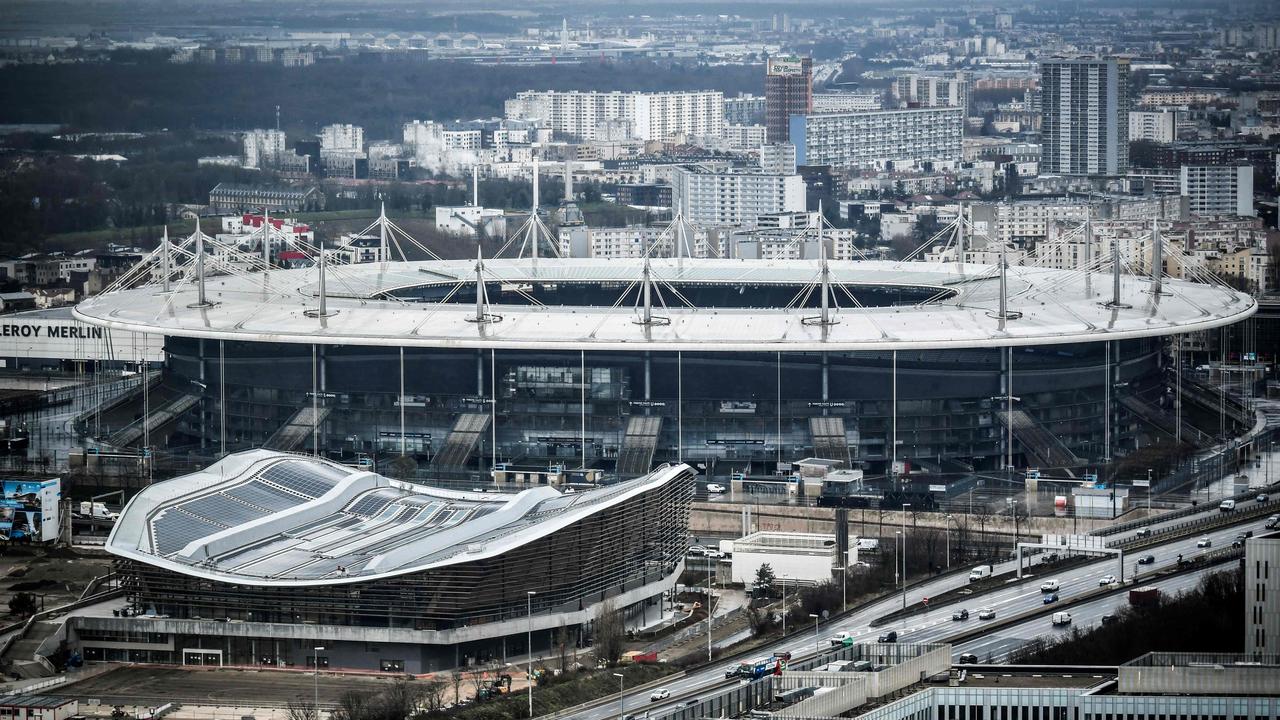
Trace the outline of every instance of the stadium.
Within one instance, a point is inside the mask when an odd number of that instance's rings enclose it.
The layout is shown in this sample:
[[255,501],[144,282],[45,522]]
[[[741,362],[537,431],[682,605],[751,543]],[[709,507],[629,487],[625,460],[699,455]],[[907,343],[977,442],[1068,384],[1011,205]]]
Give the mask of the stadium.
[[[256,447],[317,454],[346,462],[412,456],[434,476],[487,481],[491,468],[594,468],[623,478],[644,475],[658,462],[688,462],[709,475],[773,474],[780,464],[811,456],[841,460],[874,476],[922,468],[941,475],[1015,467],[1077,467],[1105,461],[1145,444],[1219,434],[1169,395],[1180,352],[1170,352],[1169,336],[1210,330],[1242,320],[1256,311],[1254,299],[1204,278],[1153,278],[1122,258],[1100,257],[1080,269],[928,262],[714,259],[679,257],[623,260],[539,258],[401,261],[280,269],[216,259],[190,240],[159,248],[127,283],[78,305],[75,317],[93,325],[165,336],[165,368],[155,424],[169,423],[174,442],[215,454]],[[116,445],[140,444],[142,434],[136,427]]]
[[693,473],[686,465],[665,465],[637,479],[581,492],[538,486],[515,494],[453,491],[402,482],[321,459],[257,450],[230,455],[202,471],[146,487],[129,502],[108,541],[122,587],[138,617],[77,617],[78,639],[87,659],[214,665],[311,665],[322,645],[321,665],[416,673],[527,653],[529,637],[539,652],[551,647],[556,630],[589,628],[607,602],[636,626],[655,620],[683,565]]

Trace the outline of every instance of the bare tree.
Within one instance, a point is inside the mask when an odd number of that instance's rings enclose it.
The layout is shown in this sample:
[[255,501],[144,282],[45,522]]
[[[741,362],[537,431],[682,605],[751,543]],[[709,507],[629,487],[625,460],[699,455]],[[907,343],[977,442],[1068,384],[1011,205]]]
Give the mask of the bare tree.
[[319,720],[318,708],[311,701],[289,701],[286,706],[288,716],[288,720]]
[[562,624],[558,629],[555,635],[554,640],[555,647],[558,659],[558,669],[561,674],[565,673],[567,669],[568,648],[570,640],[570,635],[567,625]]
[[372,706],[371,698],[368,694],[355,691],[347,691],[340,696],[337,706],[330,715],[331,720],[365,720],[369,717]]
[[594,643],[594,653],[599,664],[614,665],[622,655],[625,638],[624,622],[621,612],[617,610],[614,603],[610,598],[600,604],[594,623],[593,635]]
[[449,678],[453,689],[453,702],[457,703],[461,701],[461,686],[465,678],[464,672],[456,668],[451,671]]
[[443,709],[445,702],[445,696],[448,685],[445,681],[434,680],[428,680],[422,684],[419,690],[420,701],[424,709],[428,712],[432,712]]

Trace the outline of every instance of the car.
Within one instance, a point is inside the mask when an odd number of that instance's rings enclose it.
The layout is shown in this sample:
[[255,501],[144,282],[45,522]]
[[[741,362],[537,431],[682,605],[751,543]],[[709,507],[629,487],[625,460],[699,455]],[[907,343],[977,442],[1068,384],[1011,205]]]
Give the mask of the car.
[[1280,526],[1280,514],[1273,514],[1267,518],[1265,525],[1265,529],[1275,529]]
[[[650,701],[658,701],[668,699],[672,692],[666,688],[658,688],[653,691],[650,696]],[[733,667],[734,673],[736,675],[737,667]]]
[[737,665],[727,667],[723,676],[727,679],[738,677],[740,671]]
[[1043,596],[1043,604],[1050,604],[1058,601],[1059,598],[1057,593],[1052,593]]
[[1236,537],[1232,542],[1232,548],[1242,548],[1244,545],[1244,537]]
[[1155,556],[1151,554],[1147,554],[1138,558],[1137,563],[1140,565],[1147,565],[1155,563]]
[[880,635],[877,642],[884,643],[897,643],[898,635],[896,631],[890,631],[890,632]]
[[1261,493],[1256,496],[1256,502],[1261,503],[1265,503],[1269,501],[1269,496],[1265,493]]
[[1099,587],[1112,585],[1116,583],[1117,579],[1115,575],[1111,574],[1108,574],[1099,579]]
[[698,698],[693,698],[684,702],[684,706],[688,707],[692,707],[700,704],[701,700]]
[[966,609],[960,609],[952,613],[952,621],[963,621],[969,619],[969,611]]
[[1212,545],[1212,539],[1208,537],[1201,537],[1197,542],[1197,548],[1210,548]]
[[700,545],[693,545],[688,548],[687,553],[688,556],[706,556],[707,552],[707,548]]
[[1109,625],[1114,623],[1118,620],[1116,616],[1112,614],[1104,614],[1101,618],[1101,625]]
[[962,653],[958,659],[957,664],[977,664],[978,660],[977,656],[972,653]]
[[1135,534],[1136,537],[1150,537],[1152,530],[1148,527],[1143,527],[1138,530]]
[[727,492],[727,487],[721,484],[715,483],[710,483],[706,485],[706,492],[713,494],[722,494]]
[[981,620],[987,620],[994,619],[996,615],[995,610],[990,607],[984,607],[978,611],[978,618]]
[[1057,592],[1060,588],[1059,582],[1055,578],[1042,583],[1040,587],[1041,592]]
[[1219,507],[1220,511],[1225,512],[1230,512],[1235,510],[1236,506],[1236,501],[1232,499],[1225,499],[1220,502]]
[[725,554],[721,551],[717,549],[708,549],[705,554],[706,558],[717,559],[725,559]]

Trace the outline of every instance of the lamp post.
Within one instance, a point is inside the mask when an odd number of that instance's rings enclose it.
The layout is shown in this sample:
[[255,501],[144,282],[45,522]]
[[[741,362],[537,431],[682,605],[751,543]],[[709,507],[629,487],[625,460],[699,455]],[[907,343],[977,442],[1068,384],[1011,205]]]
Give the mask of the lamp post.
[[526,678],[528,689],[528,713],[530,718],[533,718],[533,702],[532,693],[534,680],[532,671],[533,655],[533,650],[531,642],[532,624],[532,616],[531,605],[532,597],[537,593],[534,591],[527,591],[527,635],[528,669]]
[[902,537],[902,579],[903,601],[903,609],[905,610],[907,606],[907,537],[905,533],[905,517],[907,510],[912,505],[909,503],[903,503],[900,519],[900,525]]
[[318,673],[320,662],[319,652],[325,649],[323,646],[317,646],[313,648],[313,704],[315,711],[315,719],[319,720],[320,714],[318,699]]
[[842,612],[847,609],[847,571],[849,564],[849,550],[843,550],[843,562],[841,575],[842,583]]
[[715,562],[711,562],[708,567],[707,600],[707,640],[708,662],[712,660],[712,634],[713,612],[712,579],[712,574]]
[[1150,514],[1151,507],[1152,483],[1153,470],[1150,468],[1147,469],[1147,490],[1148,510]]
[[786,632],[787,600],[786,582],[787,576],[785,575],[781,575],[782,583],[783,596],[782,601],[782,634],[785,638]]
[[821,650],[820,648],[819,625],[820,615],[811,612],[808,617],[814,619],[815,627],[815,655],[820,654]]
[[614,676],[619,678],[620,687],[619,696],[619,705],[620,711],[619,716],[619,720],[624,720],[625,716],[625,704],[624,685],[625,679],[623,674],[619,673],[613,673]]

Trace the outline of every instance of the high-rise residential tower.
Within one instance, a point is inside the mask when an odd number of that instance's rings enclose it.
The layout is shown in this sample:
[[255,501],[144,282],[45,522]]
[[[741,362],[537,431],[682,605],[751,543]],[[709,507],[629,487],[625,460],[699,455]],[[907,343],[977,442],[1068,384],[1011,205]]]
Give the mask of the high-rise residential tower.
[[1041,62],[1042,107],[1042,172],[1071,175],[1120,175],[1128,170],[1129,96],[1130,63],[1128,58],[1113,58],[1099,59],[1051,59]]
[[804,115],[813,112],[812,87],[812,59],[789,56],[769,58],[766,65],[765,89],[767,141],[771,143],[784,143],[789,141],[789,124],[791,115]]

